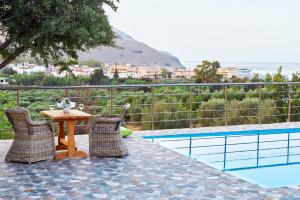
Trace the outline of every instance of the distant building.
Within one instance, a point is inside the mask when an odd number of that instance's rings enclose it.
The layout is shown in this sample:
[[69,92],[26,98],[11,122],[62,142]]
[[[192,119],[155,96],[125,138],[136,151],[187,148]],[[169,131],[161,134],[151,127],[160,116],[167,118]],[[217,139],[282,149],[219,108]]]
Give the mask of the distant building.
[[126,64],[122,65],[116,65],[108,66],[104,68],[104,75],[111,79],[112,79],[115,73],[117,72],[120,79],[121,78],[128,78],[130,77],[135,78],[139,78],[139,73],[137,67],[133,67],[133,66],[129,64]]
[[139,70],[139,78],[143,78],[156,79],[162,78],[162,69],[157,67],[158,68],[144,67],[140,67]]
[[240,67],[242,68],[238,68],[238,77],[243,78],[245,77],[250,78],[251,76],[251,74],[252,70],[246,67]]
[[11,68],[15,71],[20,74],[28,73],[28,74],[32,73],[41,72],[47,71],[46,70],[45,66],[41,66],[34,64],[30,64],[26,62],[21,63],[13,64],[9,65],[10,69]]
[[[66,71],[61,72],[59,71],[59,67],[50,66],[46,68],[45,66],[41,66],[24,62],[25,63],[22,63],[12,64],[8,66],[15,71],[20,74],[28,74],[40,72],[43,72],[49,75],[52,75],[58,77],[64,77],[68,75],[70,73]],[[96,69],[85,65],[82,66],[78,65],[73,65],[75,66],[71,66],[70,68],[72,72],[75,76],[88,76]]]
[[92,74],[95,69],[96,68],[91,68],[85,65],[79,66],[80,65],[76,65],[70,68],[71,69],[73,74],[76,76],[88,76]]
[[233,77],[238,77],[238,68],[234,67],[222,67],[220,68],[219,68],[217,73],[221,75],[222,75],[225,80],[229,79]]
[[172,68],[174,69],[170,68],[172,69],[167,70],[171,72],[171,77],[174,78],[187,78],[189,79],[195,76],[195,74],[194,70],[189,69],[177,68]]
[[104,75],[112,79],[115,73],[118,72],[119,79],[120,78],[129,78],[129,77],[137,79],[146,78],[156,79],[161,77],[162,70],[160,68],[144,67],[136,67],[129,64],[125,64],[123,65],[115,65],[109,66],[104,68]]
[[9,79],[5,77],[0,77],[0,86],[7,85],[9,84]]

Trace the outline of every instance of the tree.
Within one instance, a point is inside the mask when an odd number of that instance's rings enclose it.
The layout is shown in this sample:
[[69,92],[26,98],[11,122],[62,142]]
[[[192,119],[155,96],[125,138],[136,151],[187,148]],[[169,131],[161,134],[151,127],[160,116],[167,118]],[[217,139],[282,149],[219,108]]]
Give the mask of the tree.
[[206,60],[202,61],[202,64],[199,65],[195,68],[196,80],[197,83],[217,83],[222,81],[223,76],[217,73],[219,68],[220,68],[220,63],[216,61],[214,62],[210,62]]
[[105,77],[104,74],[103,69],[96,69],[91,75],[90,84],[93,85],[100,85]]
[[273,78],[271,74],[269,73],[267,73],[265,77],[265,82],[272,82]]
[[118,78],[119,80],[119,76],[118,69],[116,69],[113,76],[113,79],[117,80]]
[[291,81],[294,82],[300,82],[300,73],[298,72],[294,73],[292,75]]
[[260,77],[259,73],[254,73],[252,79],[250,81],[255,83],[260,82],[262,82],[262,78],[261,80]]
[[286,80],[286,79],[282,73],[282,67],[281,65],[278,69],[276,74],[274,75],[273,80],[275,82],[285,82]]
[[82,65],[86,65],[93,68],[99,68],[103,67],[103,65],[100,61],[92,60],[86,60],[79,63]]
[[[286,119],[287,112],[288,112],[286,108],[288,107],[288,93],[289,89],[288,85],[272,85],[272,93],[273,91],[272,97],[276,102],[277,113],[275,114],[279,115],[278,118],[281,121],[279,122],[284,122]],[[274,75],[273,80],[275,82],[286,82],[286,79],[282,73],[282,67],[281,65],[278,69],[276,74]]]
[[169,74],[167,70],[168,69],[163,68],[161,74],[162,78],[169,78]]
[[85,51],[97,46],[115,46],[114,40],[115,35],[110,25],[103,6],[107,5],[116,11],[116,3],[119,0],[68,0],[45,0],[41,1],[31,0],[21,0],[17,1],[7,0],[2,0],[0,6],[0,54],[3,59],[0,65],[0,70],[21,54],[28,53],[36,59],[42,59],[45,65],[48,66],[51,59],[54,65],[59,65],[70,64],[66,59],[76,61],[78,57],[77,51]]

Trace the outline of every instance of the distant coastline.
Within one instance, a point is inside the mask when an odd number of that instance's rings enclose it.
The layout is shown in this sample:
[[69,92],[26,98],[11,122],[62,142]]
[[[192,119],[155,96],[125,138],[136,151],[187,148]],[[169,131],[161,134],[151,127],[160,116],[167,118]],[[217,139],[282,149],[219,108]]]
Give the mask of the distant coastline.
[[[296,63],[290,62],[291,63],[285,62],[222,62],[220,61],[222,67],[244,67],[248,68],[252,70],[252,73],[259,73],[260,75],[264,75],[268,73],[274,74],[280,66],[283,66],[283,74],[290,77],[293,73],[300,72],[300,63]],[[197,64],[201,63],[201,61],[182,61],[183,65],[188,68],[194,68]]]

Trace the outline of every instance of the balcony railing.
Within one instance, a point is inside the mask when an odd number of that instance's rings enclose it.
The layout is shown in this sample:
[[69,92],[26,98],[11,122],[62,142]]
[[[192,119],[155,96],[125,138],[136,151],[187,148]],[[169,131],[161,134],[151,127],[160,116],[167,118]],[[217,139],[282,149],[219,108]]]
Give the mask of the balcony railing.
[[[89,86],[41,87],[36,86],[30,87],[0,87],[0,102],[2,106],[2,110],[9,107],[20,106],[28,108],[34,118],[41,118],[39,111],[49,109],[49,105],[60,101],[62,97],[66,96],[77,103],[83,103],[85,106],[85,111],[95,115],[99,115],[105,113],[117,114],[125,103],[130,103],[132,106],[126,120],[126,126],[135,130],[148,130],[178,128],[189,128],[211,126],[222,126],[244,124],[255,124],[299,121],[300,117],[300,82],[262,82],[260,83],[227,83],[205,84],[156,84],[134,85],[115,85]],[[0,129],[4,129],[8,125],[4,123]]]
[[178,152],[189,157],[198,159],[219,169],[226,171],[232,171],[281,166],[299,164],[300,147],[299,128],[290,128],[286,129],[254,130],[247,131],[225,132],[216,132],[193,134],[174,135],[152,136],[145,136],[144,138]]

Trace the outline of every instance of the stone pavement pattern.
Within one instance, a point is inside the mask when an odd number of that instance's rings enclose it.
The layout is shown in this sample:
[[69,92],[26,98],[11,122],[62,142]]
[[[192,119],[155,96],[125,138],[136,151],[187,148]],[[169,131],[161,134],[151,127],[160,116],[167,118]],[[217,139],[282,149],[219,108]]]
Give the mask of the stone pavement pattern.
[[[168,199],[172,200],[195,199],[236,199],[241,200],[252,199],[267,199],[300,199],[300,187],[289,188],[265,189],[238,179],[228,174],[214,169],[210,167],[160,146],[144,140],[137,133],[132,137],[125,140],[129,148],[130,155],[124,159],[80,159],[57,161],[46,161],[30,165],[14,163],[4,163],[4,156],[10,145],[11,141],[0,141],[0,199],[117,199],[137,199],[141,200],[152,199]],[[88,151],[88,140],[87,136],[77,136],[76,140],[80,149]]]

